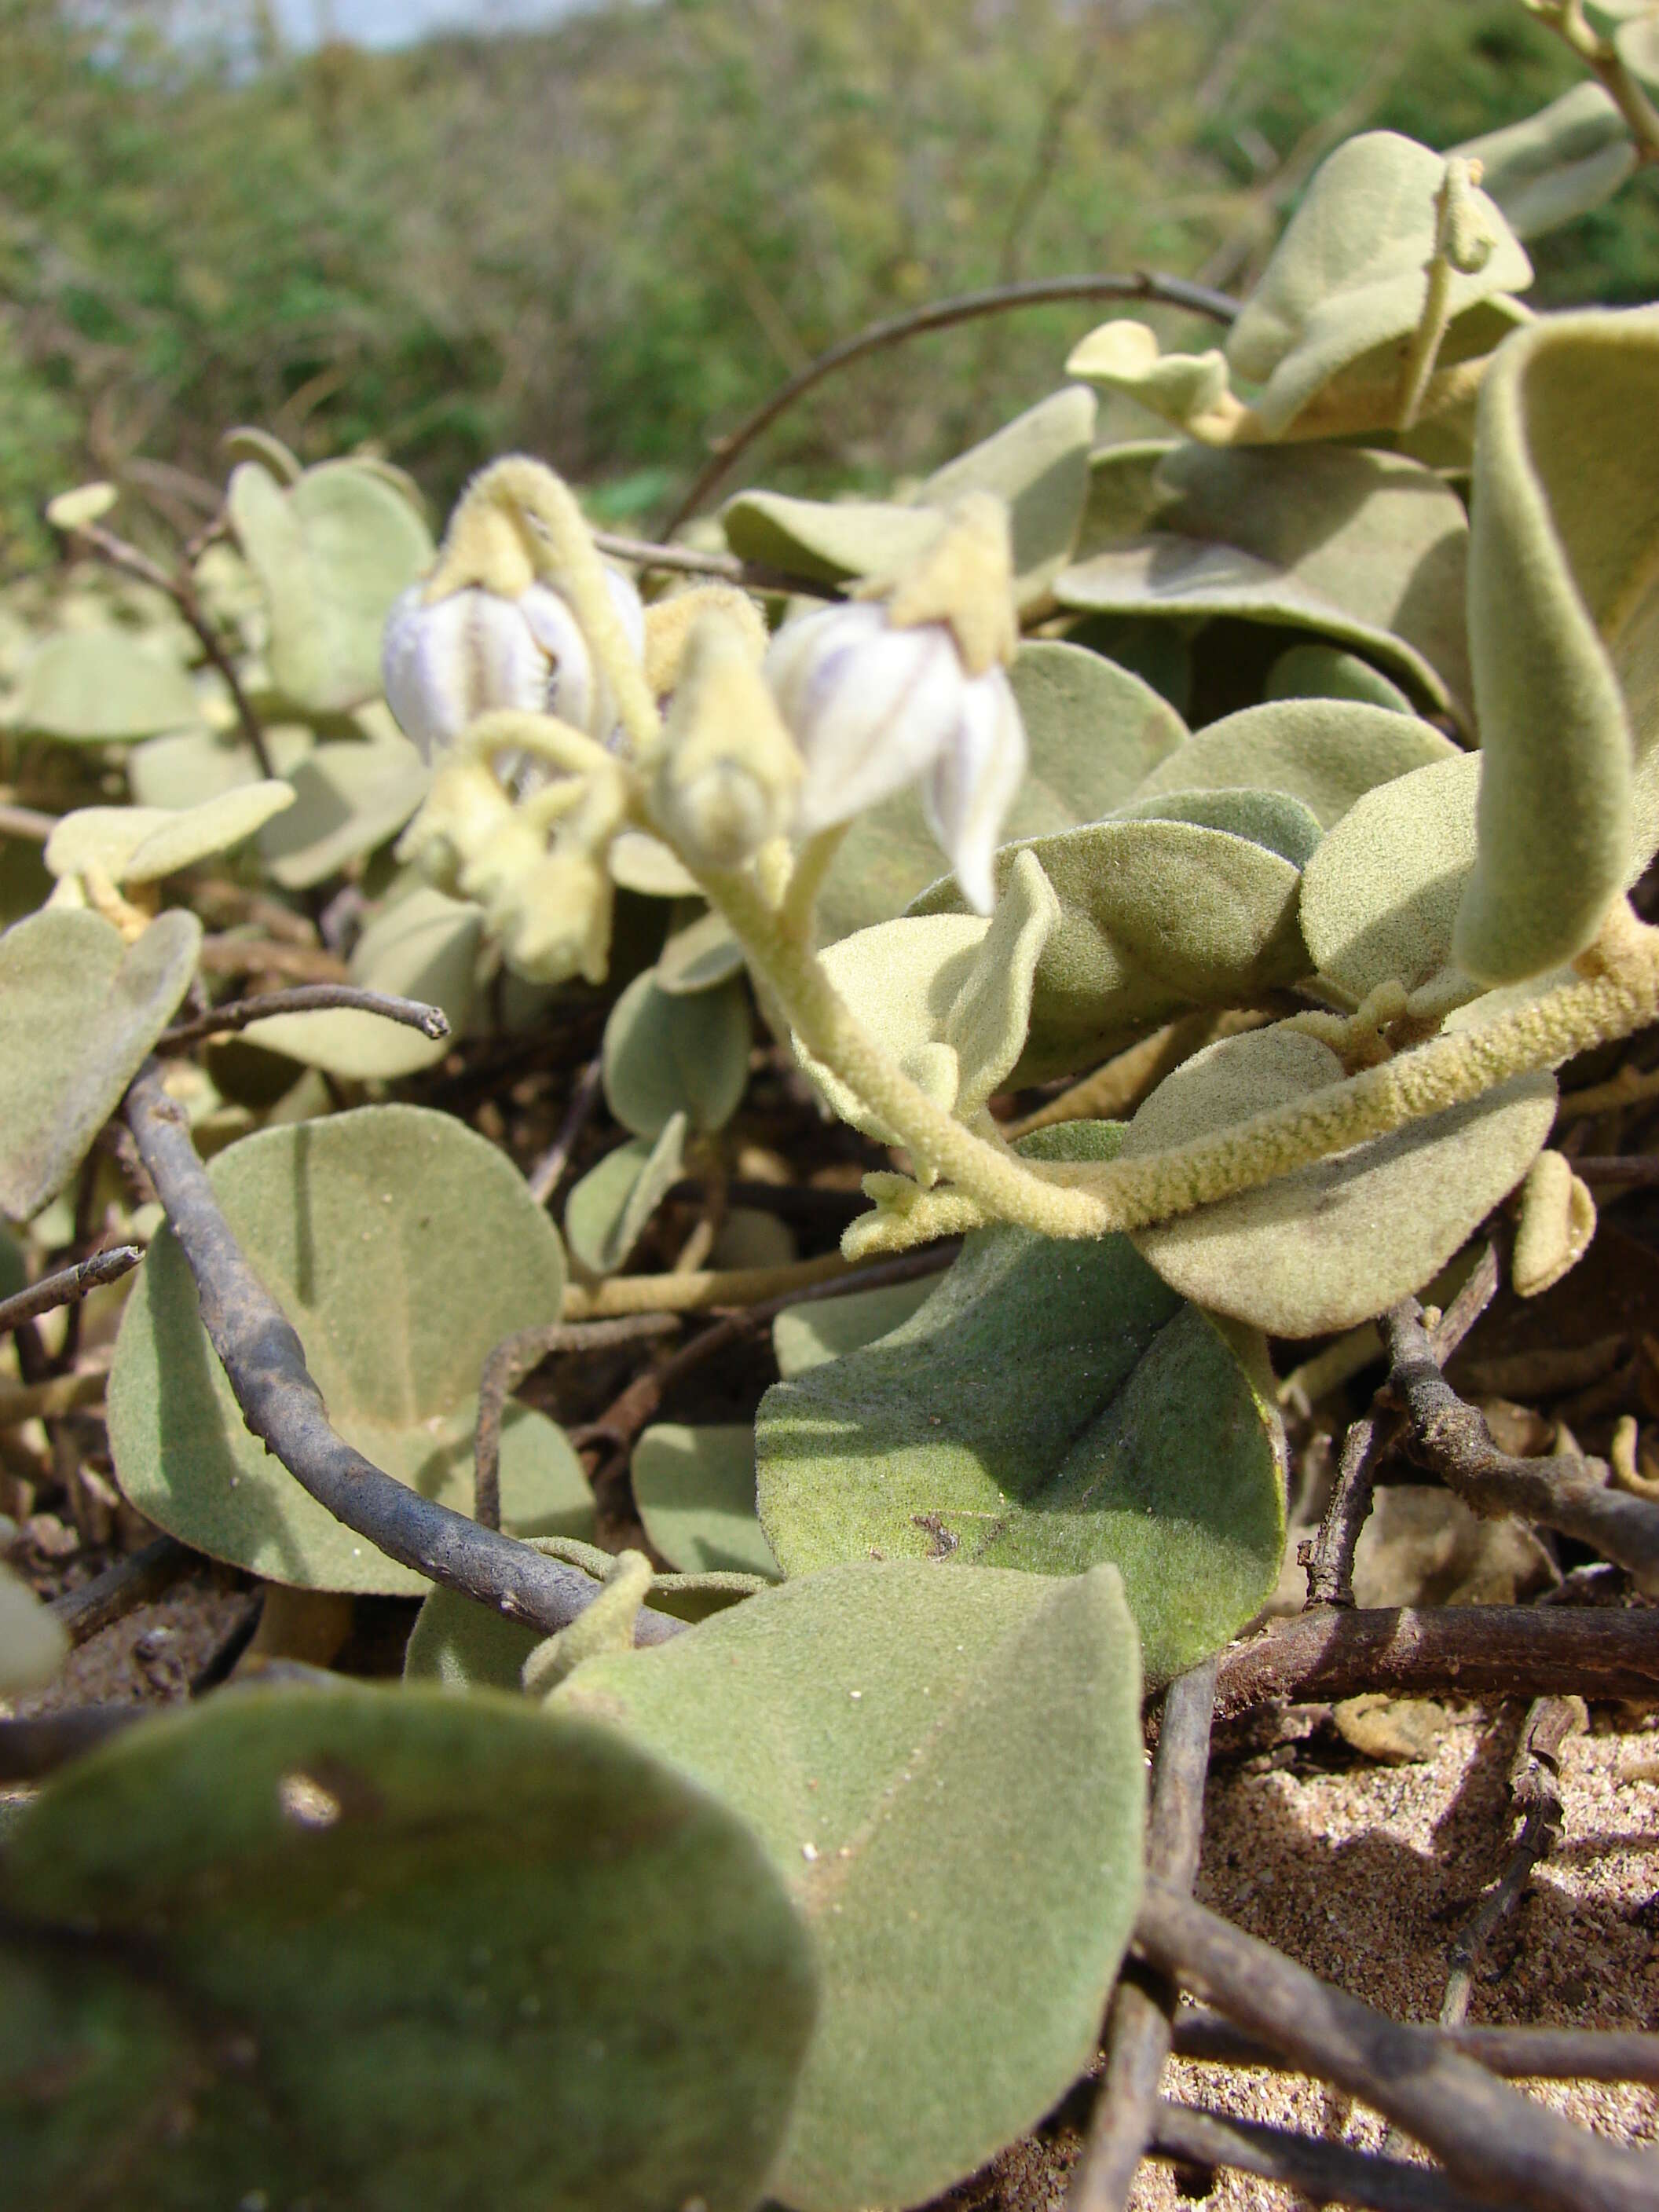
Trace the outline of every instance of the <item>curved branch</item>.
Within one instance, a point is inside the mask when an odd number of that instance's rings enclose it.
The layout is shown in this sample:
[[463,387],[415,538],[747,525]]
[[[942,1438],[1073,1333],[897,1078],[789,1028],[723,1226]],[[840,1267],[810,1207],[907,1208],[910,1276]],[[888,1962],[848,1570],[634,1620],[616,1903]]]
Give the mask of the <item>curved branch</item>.
[[[197,1285],[204,1325],[248,1428],[317,1501],[348,1527],[416,1572],[550,1635],[567,1626],[591,1603],[602,1587],[580,1571],[428,1499],[367,1461],[333,1430],[295,1329],[256,1276],[224,1218],[191,1138],[184,1111],[165,1092],[158,1064],[150,1059],[127,1092],[125,1115]],[[681,1632],[681,1622],[641,1608],[635,1642],[655,1644]]]
[[157,1050],[174,1050],[208,1036],[240,1031],[256,1021],[276,1015],[341,1009],[366,1012],[418,1030],[430,1041],[439,1042],[450,1035],[449,1018],[439,1006],[342,983],[321,982],[230,1000],[165,1031],[158,1041]]
[[837,370],[869,354],[915,336],[1012,309],[1076,301],[1122,299],[1158,301],[1231,324],[1239,311],[1239,301],[1206,285],[1145,271],[1028,280],[952,297],[875,324],[823,352],[756,409],[731,433],[720,439],[665,529],[666,538],[696,514],[746,449],[801,397]]

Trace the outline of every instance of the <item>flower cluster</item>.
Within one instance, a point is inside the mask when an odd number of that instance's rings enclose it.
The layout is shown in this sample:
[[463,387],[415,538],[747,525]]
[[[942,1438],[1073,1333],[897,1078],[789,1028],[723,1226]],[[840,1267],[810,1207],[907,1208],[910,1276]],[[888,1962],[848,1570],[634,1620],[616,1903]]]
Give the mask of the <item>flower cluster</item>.
[[[789,619],[769,642],[712,592],[695,611],[674,601],[672,690],[660,744],[651,760],[634,760],[619,725],[616,670],[595,647],[556,568],[526,585],[508,568],[501,588],[467,568],[447,591],[439,577],[402,595],[386,623],[384,671],[386,697],[402,726],[438,769],[432,793],[399,850],[483,904],[509,964],[541,981],[605,971],[611,895],[605,860],[611,838],[629,823],[660,835],[694,872],[738,870],[781,837],[807,843],[918,782],[928,822],[970,902],[991,910],[997,837],[1027,763],[1024,728],[1005,667],[1015,644],[1006,508],[977,496],[945,517],[927,552],[895,576],[866,578],[851,601]],[[640,670],[660,671],[665,656],[647,651],[648,618],[630,582],[607,567],[603,575],[626,650]]]

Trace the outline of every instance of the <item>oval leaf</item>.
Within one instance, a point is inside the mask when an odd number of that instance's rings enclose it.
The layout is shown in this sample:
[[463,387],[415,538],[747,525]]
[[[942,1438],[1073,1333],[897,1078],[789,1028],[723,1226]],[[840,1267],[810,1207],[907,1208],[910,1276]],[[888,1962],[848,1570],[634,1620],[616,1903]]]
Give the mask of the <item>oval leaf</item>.
[[203,710],[190,676],[178,663],[149,652],[125,630],[113,629],[67,631],[50,638],[36,650],[27,666],[12,717],[16,726],[26,732],[80,742],[127,742],[198,722]]
[[1379,983],[1395,979],[1413,991],[1449,963],[1456,913],[1474,860],[1476,807],[1482,756],[1467,755],[1440,761],[1366,793],[1322,842],[1304,874],[1301,898],[1303,933],[1322,975],[1336,983],[1357,1005]]
[[1132,796],[1136,800],[1165,791],[1249,787],[1278,790],[1299,799],[1327,830],[1341,819],[1365,791],[1434,762],[1462,757],[1457,748],[1426,722],[1356,702],[1287,699],[1246,709],[1207,726],[1150,772]]
[[116,1112],[127,1086],[183,999],[194,972],[202,931],[194,916],[178,909],[162,914],[127,948],[112,924],[85,909],[51,908],[19,923],[0,938],[0,1211],[14,1220],[28,1219],[63,1188],[106,1121]]
[[842,2212],[929,2200],[1034,2124],[1089,2063],[1140,1890],[1143,1772],[1134,1632],[1109,1569],[1062,1580],[903,1562],[862,1562],[761,1594],[652,1653],[642,1667],[626,1653],[589,1660],[554,1695],[553,1711],[597,1717],[665,1756],[740,1815],[760,1837],[817,1940],[823,1999],[772,2193],[799,2212]]
[[[1278,1574],[1284,1532],[1274,1419],[1229,1339],[1164,1284],[1121,1236],[1075,1244],[1000,1228],[975,1233],[927,1303],[887,1337],[773,1388],[763,1399],[756,1426],[761,1522],[787,1575],[871,1555],[939,1559],[1065,1576],[1106,1560],[1121,1569],[1152,1680],[1165,1679],[1218,1647],[1264,1603]],[[1081,1124],[1028,1148],[1048,1157],[1109,1157],[1120,1133],[1110,1125]]]
[[[1523,1175],[1547,1139],[1555,1114],[1555,1084],[1547,1073],[1516,1078],[1471,1104],[1423,1120],[1133,1236],[1133,1242],[1169,1285],[1208,1307],[1279,1336],[1298,1338],[1352,1327],[1424,1286]],[[1177,1146],[1325,1088],[1341,1079],[1341,1063],[1325,1044],[1282,1026],[1224,1040],[1199,1053],[1164,1080],[1137,1111],[1123,1144],[1123,1158],[1139,1157]]]
[[779,1579],[779,1570],[757,1519],[754,1433],[750,1423],[695,1427],[662,1423],[645,1429],[634,1450],[630,1468],[635,1500],[650,1542],[672,1565],[688,1573],[738,1572]]
[[[477,1384],[487,1356],[506,1335],[557,1317],[565,1272],[558,1235],[506,1156],[445,1114],[390,1104],[259,1133],[221,1152],[209,1168],[216,1198],[250,1262],[295,1326],[336,1429],[376,1465],[457,1510],[471,1510]],[[318,1589],[420,1595],[427,1583],[332,1518],[247,1431],[201,1322],[195,1285],[176,1240],[164,1230],[151,1247],[124,1315],[107,1394],[111,1446],[119,1483],[141,1512],[197,1548],[277,1582]],[[576,1456],[552,1422],[515,1407],[504,1425],[501,1474],[504,1524],[517,1534],[579,1534],[591,1524],[591,1496]]]
[[781,1312],[773,1323],[772,1338],[780,1374],[787,1380],[882,1338],[908,1319],[938,1287],[933,1278],[924,1276],[916,1279],[829,1298],[804,1301]]
[[684,1112],[674,1115],[653,1142],[636,1138],[612,1151],[574,1185],[565,1206],[565,1231],[572,1258],[589,1275],[600,1277],[623,1267],[653,1214],[683,1174],[687,1123]]
[[[699,2199],[713,2212],[745,2212],[759,2197],[782,2134],[815,2010],[808,1941],[765,1852],[738,1820],[617,1733],[498,1698],[356,1689],[231,1698],[135,1729],[55,1781],[9,1843],[3,1893],[12,1976],[30,1974],[40,1945],[71,1962],[70,1987],[29,1996],[72,2063],[9,2080],[8,2160],[18,2202],[57,2208],[345,2203],[368,2212],[458,2212],[484,2201],[505,2212],[655,2212]],[[116,2108],[89,2111],[81,2074],[108,2038],[123,2063],[99,2070]],[[75,2166],[62,2158],[64,2110],[86,2129]],[[98,1984],[76,1968],[92,1940],[104,1970]]]
[[615,1118],[640,1138],[655,1139],[676,1115],[684,1113],[693,1130],[704,1133],[721,1127],[736,1110],[747,1084],[752,1028],[746,988],[740,976],[690,997],[667,993],[649,972],[635,978],[617,1001],[606,1022],[602,1050],[604,1094]]

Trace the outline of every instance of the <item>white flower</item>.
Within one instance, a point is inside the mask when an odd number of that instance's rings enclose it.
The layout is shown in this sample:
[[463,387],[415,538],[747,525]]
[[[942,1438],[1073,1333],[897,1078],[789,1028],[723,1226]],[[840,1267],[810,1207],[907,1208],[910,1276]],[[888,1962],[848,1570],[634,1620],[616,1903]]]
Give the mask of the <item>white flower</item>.
[[1028,750],[1018,704],[1002,667],[969,677],[951,628],[940,621],[895,629],[881,605],[866,603],[837,605],[790,622],[778,633],[768,653],[765,673],[806,765],[793,826],[805,837],[860,814],[919,780],[926,817],[967,898],[981,912],[990,912],[994,898],[993,861],[1000,826],[1024,774]]
[[[399,724],[428,760],[455,743],[473,719],[490,709],[508,708],[550,714],[603,742],[610,738],[617,725],[617,707],[570,606],[553,586],[536,582],[513,600],[475,585],[428,604],[420,583],[402,592],[388,616],[384,635],[382,671],[386,697]],[[644,657],[644,614],[637,592],[627,577],[606,568],[611,597],[635,652]]]

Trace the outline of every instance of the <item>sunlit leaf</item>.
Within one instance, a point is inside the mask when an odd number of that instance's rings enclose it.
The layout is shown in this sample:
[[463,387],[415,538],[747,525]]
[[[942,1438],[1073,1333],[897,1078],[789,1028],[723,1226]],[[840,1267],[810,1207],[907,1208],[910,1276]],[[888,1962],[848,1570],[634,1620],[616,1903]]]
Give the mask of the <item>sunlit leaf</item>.
[[1152,770],[1132,795],[1135,800],[1167,791],[1243,787],[1274,789],[1300,799],[1328,830],[1366,791],[1432,763],[1462,757],[1457,748],[1425,721],[1348,700],[1279,700],[1237,713],[1206,726]]
[[1300,909],[1304,935],[1322,975],[1336,984],[1357,1004],[1380,983],[1396,979],[1413,991],[1450,963],[1455,920],[1475,858],[1477,802],[1482,756],[1463,755],[1436,763],[1376,787],[1361,797],[1323,842],[1304,874]]
[[720,1127],[735,1111],[747,1084],[752,1029],[746,988],[740,976],[690,997],[665,992],[648,972],[635,979],[617,1001],[606,1023],[603,1047],[603,1073],[605,1100],[617,1120],[639,1137],[654,1139],[677,1114],[684,1113],[692,1129],[702,1132]]
[[194,724],[200,720],[201,704],[189,674],[177,661],[149,650],[130,632],[112,628],[100,630],[64,632],[44,641],[26,667],[12,719],[23,730],[65,739],[85,742],[125,742]]
[[754,1430],[746,1423],[697,1426],[662,1423],[646,1428],[634,1450],[630,1468],[635,1501],[651,1544],[672,1565],[690,1573],[722,1571],[759,1574],[775,1580],[779,1571],[757,1516]]
[[1636,167],[1638,156],[1628,128],[1610,95],[1598,82],[1581,82],[1537,113],[1450,149],[1482,165],[1481,189],[1500,207],[1514,231],[1523,240],[1553,231],[1600,206],[1614,194]]
[[635,1138],[611,1152],[574,1184],[565,1206],[565,1231],[573,1259],[590,1275],[603,1276],[623,1267],[650,1218],[682,1175],[688,1124],[684,1112],[673,1114],[653,1139]]

